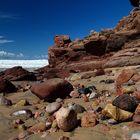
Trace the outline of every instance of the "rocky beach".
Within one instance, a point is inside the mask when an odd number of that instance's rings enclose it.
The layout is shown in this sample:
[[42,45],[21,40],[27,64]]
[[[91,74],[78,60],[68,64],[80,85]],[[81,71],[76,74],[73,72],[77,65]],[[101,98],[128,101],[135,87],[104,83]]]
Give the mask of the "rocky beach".
[[134,8],[128,16],[122,18],[118,23],[114,29],[105,29],[99,32],[94,31],[89,35],[82,39],[77,39],[72,42],[68,35],[56,35],[54,38],[54,46],[49,47],[48,52],[48,57],[49,64],[32,72],[29,71],[19,66],[0,71],[0,139],[3,140],[140,140],[140,8]]

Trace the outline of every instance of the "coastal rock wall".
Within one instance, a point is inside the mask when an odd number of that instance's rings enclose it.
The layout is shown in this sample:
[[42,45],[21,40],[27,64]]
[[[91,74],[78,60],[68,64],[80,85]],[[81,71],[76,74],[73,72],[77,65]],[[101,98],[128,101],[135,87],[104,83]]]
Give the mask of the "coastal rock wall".
[[59,77],[63,78],[69,75],[70,72],[79,72],[93,70],[97,69],[115,67],[119,67],[131,65],[139,65],[140,63],[140,10],[139,8],[135,8],[129,15],[120,20],[116,27],[113,29],[107,29],[103,30],[100,32],[93,32],[82,40],[78,39],[73,41],[74,42],[71,41],[69,36],[65,35],[55,36],[54,40],[55,44],[55,45],[49,48],[48,51],[49,60],[49,65],[43,68],[39,69],[39,72],[43,73],[45,77],[49,78],[49,74],[47,73],[54,73],[54,75],[50,78],[55,77]]

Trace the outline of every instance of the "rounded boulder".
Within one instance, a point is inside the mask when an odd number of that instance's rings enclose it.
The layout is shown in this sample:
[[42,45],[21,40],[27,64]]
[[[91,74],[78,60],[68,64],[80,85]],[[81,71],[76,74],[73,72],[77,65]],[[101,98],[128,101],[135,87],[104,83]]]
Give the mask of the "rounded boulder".
[[37,96],[41,99],[43,99],[49,102],[55,101],[55,99],[60,98],[64,99],[65,98],[68,96],[69,96],[70,92],[73,90],[73,86],[67,81],[59,78],[52,78],[54,79],[50,79],[42,83],[32,85],[31,90],[31,92]]

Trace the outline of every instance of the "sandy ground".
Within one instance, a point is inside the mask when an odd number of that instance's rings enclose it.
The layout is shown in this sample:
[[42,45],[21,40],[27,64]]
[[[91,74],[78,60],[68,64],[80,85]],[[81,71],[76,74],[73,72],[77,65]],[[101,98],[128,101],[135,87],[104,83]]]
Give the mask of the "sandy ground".
[[[106,125],[105,123],[101,123],[91,128],[86,128],[78,127],[74,130],[71,132],[62,132],[64,131],[60,130],[57,132],[50,133],[46,133],[46,136],[44,133],[30,135],[30,136],[25,139],[28,140],[59,140],[59,137],[63,135],[66,136],[70,137],[70,140],[129,140],[129,137],[130,139],[132,133],[137,132],[135,131],[140,132],[140,126],[139,124],[135,124],[132,122],[126,122],[115,125]],[[19,109],[28,109],[32,110],[33,113],[38,110],[40,110],[46,106],[47,102],[40,101],[39,99],[28,90],[29,91],[23,92],[14,93],[6,95],[7,98],[12,100],[14,104],[20,100],[23,99],[27,99],[31,105],[26,106],[22,107],[14,107],[14,105],[9,107],[1,106],[0,107],[0,140],[8,140],[9,138],[18,136],[18,134],[24,130],[16,129],[13,126],[13,122],[16,118],[12,117],[10,114],[15,111]],[[109,75],[111,76],[103,75],[105,76],[92,77],[88,79],[82,79],[71,81],[72,84],[74,84],[95,85],[96,87],[99,91],[104,90],[113,90],[114,86],[114,84],[109,84],[107,85],[103,83],[102,84],[98,81],[105,79],[115,79],[117,75]],[[65,99],[64,103],[67,103],[72,102],[77,103],[85,107],[86,108],[93,105],[94,104],[94,100],[92,100],[88,102],[84,102],[81,98],[77,99],[71,99],[73,98],[69,99]],[[29,127],[36,123],[36,122],[33,118],[29,118],[31,119],[25,120],[25,125]],[[112,69],[115,74],[117,70],[118,71],[119,71],[118,67],[117,69]],[[113,96],[107,98],[107,100],[112,100]],[[104,103],[100,103],[102,104],[100,105],[104,107]],[[22,83],[18,82],[15,84],[20,84]],[[140,83],[138,83],[137,86],[140,86]],[[41,136],[45,135],[45,137]]]

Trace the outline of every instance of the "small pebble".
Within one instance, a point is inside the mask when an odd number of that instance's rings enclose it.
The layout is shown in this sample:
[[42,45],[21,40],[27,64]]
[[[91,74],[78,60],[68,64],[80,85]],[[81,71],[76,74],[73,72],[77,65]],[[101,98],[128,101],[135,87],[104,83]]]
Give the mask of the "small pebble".
[[70,140],[70,138],[65,136],[60,136],[59,140]]
[[23,131],[25,132],[21,132],[18,136],[18,139],[24,139],[32,133],[27,132],[29,131]]
[[140,133],[136,132],[138,133],[133,133],[130,140],[140,140]]
[[119,123],[117,121],[113,119],[110,119],[106,122],[109,122],[107,123],[113,125]]

